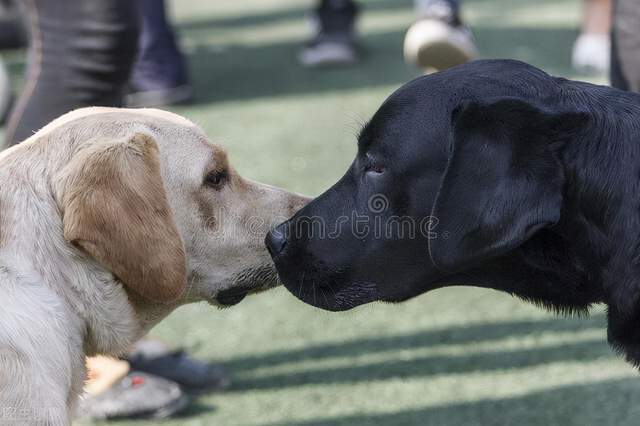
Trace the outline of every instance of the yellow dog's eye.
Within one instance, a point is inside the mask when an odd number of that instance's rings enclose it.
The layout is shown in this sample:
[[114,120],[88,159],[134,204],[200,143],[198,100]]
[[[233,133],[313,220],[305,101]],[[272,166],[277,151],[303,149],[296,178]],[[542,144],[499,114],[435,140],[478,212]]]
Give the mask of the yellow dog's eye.
[[227,176],[225,172],[221,172],[217,171],[216,172],[212,172],[208,174],[205,180],[205,185],[210,186],[208,187],[219,188],[225,181]]

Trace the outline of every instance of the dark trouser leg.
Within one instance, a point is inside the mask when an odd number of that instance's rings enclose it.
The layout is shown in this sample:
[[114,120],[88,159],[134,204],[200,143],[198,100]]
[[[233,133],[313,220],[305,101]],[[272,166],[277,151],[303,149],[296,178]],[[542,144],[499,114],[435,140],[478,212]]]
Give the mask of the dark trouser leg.
[[359,58],[359,50],[356,42],[355,25],[358,13],[358,4],[352,0],[319,0],[312,14],[314,26],[314,33],[312,37],[304,46],[300,53],[299,59],[303,66],[314,67],[330,65],[348,65],[357,62]]
[[[182,56],[177,47],[173,30],[166,16],[166,6],[164,0],[141,0],[141,8],[142,26],[139,43],[139,57],[133,72],[132,79],[134,83],[140,82],[140,90],[149,90],[158,89],[153,85],[163,83],[167,86],[182,84],[186,84],[187,78]],[[143,87],[149,84],[153,87]]]
[[316,14],[319,20],[323,32],[327,34],[344,33],[352,33],[354,29],[354,25],[358,10],[357,4],[352,0],[321,0],[316,10]]
[[25,0],[25,10],[29,21],[31,36],[25,87],[12,112],[7,129],[6,140],[8,144],[13,145],[23,140],[55,118],[71,110],[86,106],[121,106],[124,86],[127,82],[136,55],[139,20],[137,0]]
[[640,0],[616,0],[614,4],[614,11],[612,31],[612,56],[611,77],[612,85],[620,89],[640,92]]
[[139,39],[139,51],[138,58],[132,71],[130,82],[130,92],[127,98],[127,105],[134,107],[152,107],[172,104],[187,101],[192,97],[193,91],[189,83],[185,59],[179,49],[174,32],[166,14],[165,0],[141,0],[141,31]]

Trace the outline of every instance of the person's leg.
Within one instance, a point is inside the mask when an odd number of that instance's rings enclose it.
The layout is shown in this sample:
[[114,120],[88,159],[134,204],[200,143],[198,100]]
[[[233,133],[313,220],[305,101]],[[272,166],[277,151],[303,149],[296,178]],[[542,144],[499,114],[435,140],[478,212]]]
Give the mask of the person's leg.
[[574,68],[579,71],[587,73],[591,72],[602,73],[606,72],[609,68],[611,47],[610,37],[611,19],[611,6],[612,0],[584,0],[583,5],[583,19],[581,28],[581,32],[574,45],[572,55],[572,63]]
[[147,107],[167,105],[188,101],[193,97],[193,90],[189,82],[185,60],[179,49],[174,32],[166,14],[165,0],[141,0],[141,10],[142,24],[139,43],[139,54],[134,66],[129,85],[130,92],[126,98],[127,106],[136,107]]
[[640,92],[640,0],[616,0],[614,7],[612,34],[613,50],[612,55],[611,78],[613,86],[625,90]]
[[314,35],[305,45],[299,55],[299,59],[303,66],[313,67],[331,65],[347,65],[357,62],[359,58],[355,33],[355,25],[358,13],[358,5],[352,0],[320,0],[317,7],[312,13],[312,21],[314,28]]
[[611,55],[610,74],[610,78],[611,86],[623,90],[629,90],[629,83],[621,70],[620,57],[618,50],[616,38],[615,31],[612,30],[611,39]]
[[123,91],[136,55],[139,14],[137,0],[25,0],[25,10],[29,21],[31,36],[25,87],[11,114],[6,134],[7,143],[12,145],[20,142],[52,120],[66,112],[84,106],[122,106]]

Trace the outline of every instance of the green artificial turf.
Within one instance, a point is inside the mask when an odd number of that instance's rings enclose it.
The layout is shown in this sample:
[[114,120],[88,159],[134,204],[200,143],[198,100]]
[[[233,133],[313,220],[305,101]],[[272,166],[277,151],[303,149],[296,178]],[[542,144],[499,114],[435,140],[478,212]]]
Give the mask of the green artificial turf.
[[[196,398],[182,417],[163,421],[121,421],[116,425],[314,425],[429,425],[440,426],[495,425],[538,425],[615,426],[640,424],[640,382],[635,371],[607,348],[605,331],[606,319],[601,308],[589,318],[559,318],[498,292],[468,288],[438,290],[400,305],[371,304],[346,313],[330,314],[300,303],[283,289],[252,297],[233,308],[220,311],[203,303],[181,308],[151,332],[198,357],[225,366],[234,380],[229,391]],[[359,127],[394,89],[418,74],[404,65],[401,50],[404,32],[414,17],[408,0],[366,0],[360,28],[366,56],[360,65],[344,69],[306,70],[297,65],[296,52],[307,33],[304,18],[309,3],[296,0],[219,0],[213,1],[175,0],[173,10],[191,66],[197,98],[194,104],[171,109],[201,124],[210,136],[228,148],[232,162],[243,175],[312,195],[320,194],[344,173],[355,151],[355,135]],[[474,30],[483,57],[507,57],[525,60],[558,75],[582,79],[570,69],[570,52],[580,14],[579,0],[478,0],[465,2],[464,14]],[[22,52],[4,55],[19,87],[23,63]]]

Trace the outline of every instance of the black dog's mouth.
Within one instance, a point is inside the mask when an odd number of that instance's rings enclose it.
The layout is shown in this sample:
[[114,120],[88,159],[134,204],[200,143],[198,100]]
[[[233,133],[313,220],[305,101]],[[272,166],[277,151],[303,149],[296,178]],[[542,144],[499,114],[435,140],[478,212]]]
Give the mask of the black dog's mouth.
[[302,274],[280,274],[285,287],[296,297],[307,304],[321,309],[331,311],[346,311],[363,304],[375,301],[379,298],[378,288],[374,283],[366,282],[351,282],[348,277],[341,273],[322,271],[307,270]]
[[306,303],[321,309],[334,312],[350,310],[360,305],[372,302],[378,300],[377,288],[373,283],[350,283],[340,290],[334,291],[334,285],[322,285],[315,282],[302,283],[303,290],[297,290],[290,291],[299,299]]

